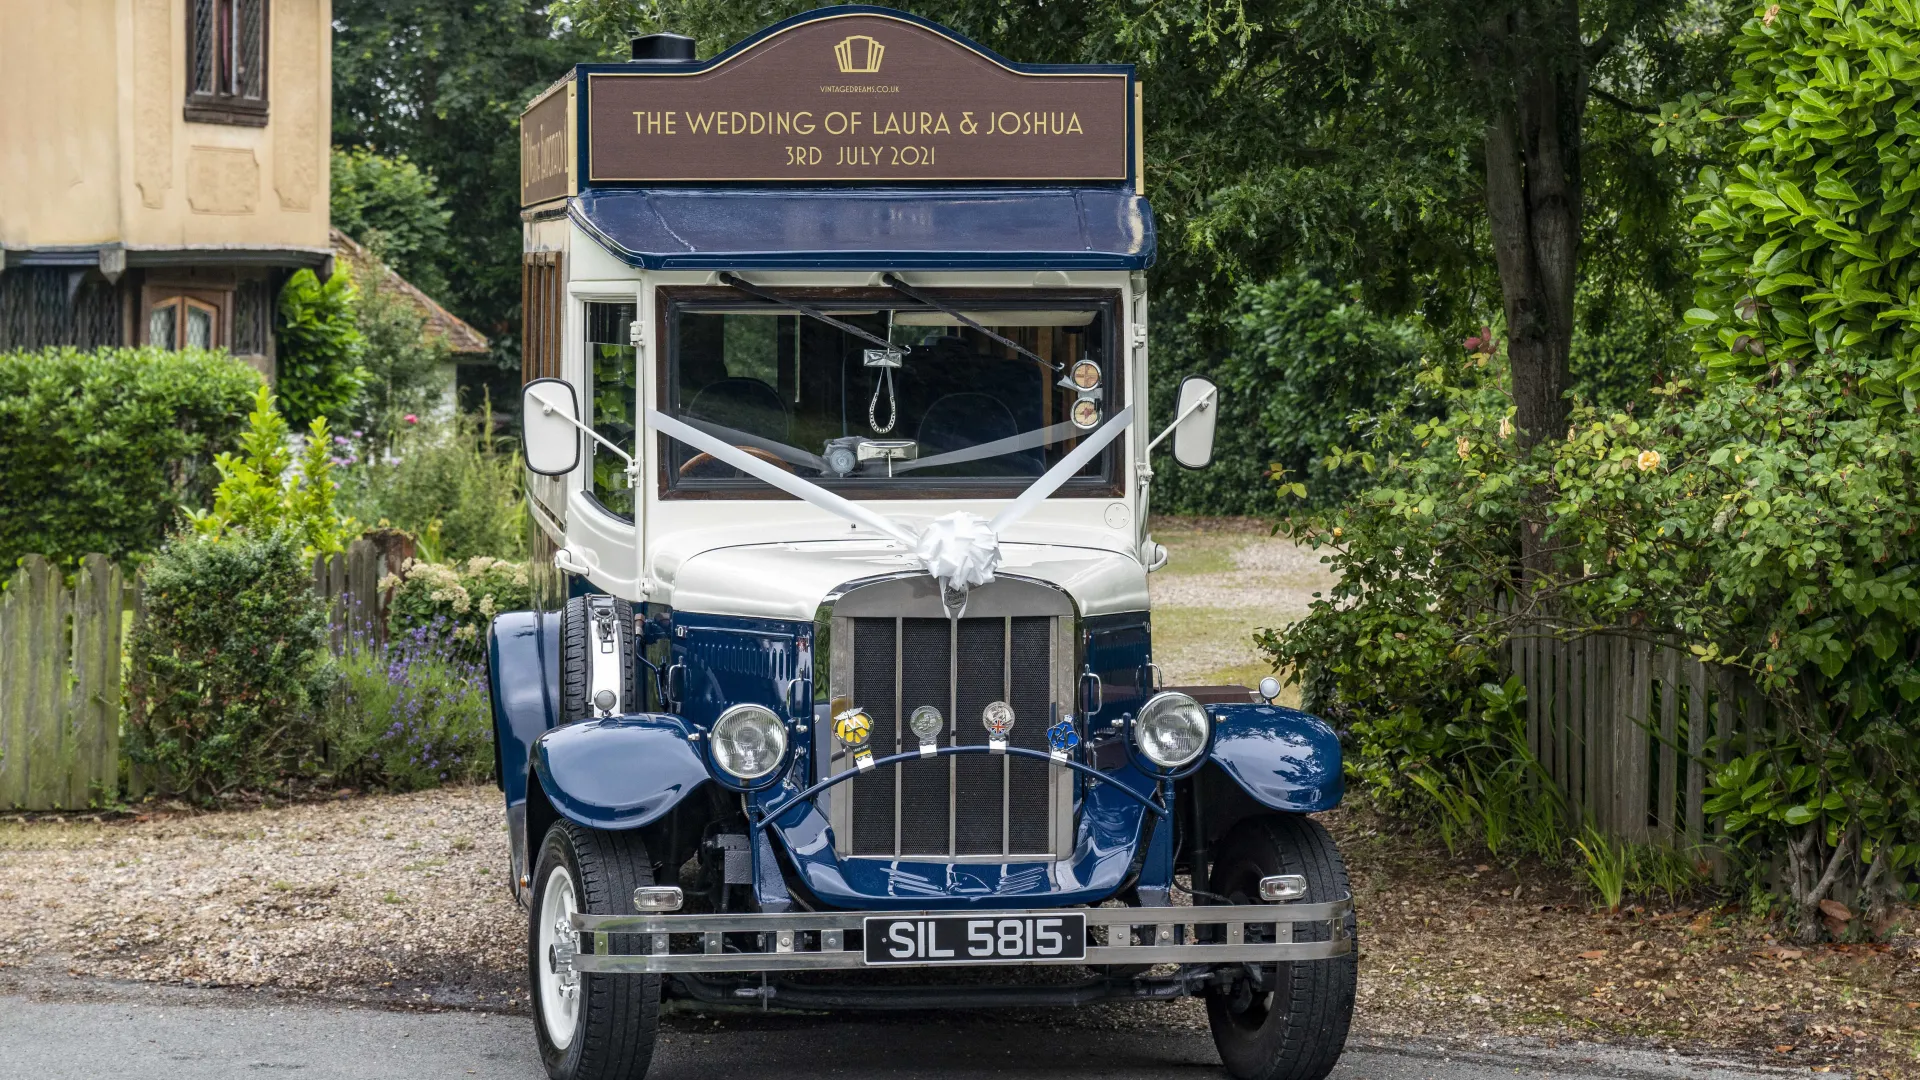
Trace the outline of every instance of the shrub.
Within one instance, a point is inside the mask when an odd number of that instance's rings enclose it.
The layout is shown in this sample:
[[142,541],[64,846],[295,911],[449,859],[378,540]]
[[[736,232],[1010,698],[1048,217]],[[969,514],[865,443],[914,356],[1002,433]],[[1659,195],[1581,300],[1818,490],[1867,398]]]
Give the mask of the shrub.
[[1735,41],[1729,93],[1687,98],[1656,116],[1656,152],[1670,143],[1734,165],[1702,169],[1693,202],[1700,207],[1693,223],[1702,267],[1690,321],[1703,329],[1694,346],[1715,374],[1752,377],[1800,364],[1834,349],[1856,349],[1895,361],[1894,377],[1902,387],[1920,385],[1920,268],[1913,256],[1920,239],[1912,207],[1920,144],[1914,137],[1914,82],[1920,75],[1920,16],[1905,0],[1865,0],[1839,5],[1821,0],[1784,0],[1746,21]]
[[337,782],[394,790],[415,790],[443,783],[477,783],[492,777],[494,763],[490,704],[484,664],[472,656],[471,643],[448,640],[453,627],[441,618],[394,636],[384,650],[365,643],[340,661],[342,684],[330,700],[325,727],[330,767]]
[[220,536],[238,529],[263,535],[282,531],[300,541],[307,556],[337,554],[357,530],[355,523],[340,516],[334,505],[335,485],[331,477],[331,435],[324,416],[313,419],[297,471],[293,464],[286,423],[275,408],[271,395],[264,386],[257,389],[240,455],[222,453],[214,462],[222,477],[211,510],[189,515],[194,530],[204,536]]
[[356,324],[354,286],[345,269],[337,269],[324,285],[311,270],[297,271],[280,292],[277,331],[278,392],[289,423],[305,428],[316,418],[344,416],[367,378],[359,363],[364,343]]
[[1324,506],[1348,493],[1348,474],[1329,474],[1321,465],[1327,450],[1347,440],[1349,413],[1379,408],[1392,394],[1404,368],[1420,355],[1420,337],[1410,323],[1386,320],[1308,272],[1298,273],[1241,288],[1224,322],[1222,348],[1209,354],[1207,320],[1170,321],[1157,327],[1155,416],[1170,420],[1180,377],[1194,373],[1212,378],[1222,390],[1213,466],[1200,473],[1179,468],[1167,454],[1161,457],[1155,482],[1156,503],[1168,510],[1187,513],[1278,514],[1268,470],[1279,464],[1288,480],[1305,483],[1308,499]]
[[527,566],[479,555],[459,565],[409,560],[381,583],[382,590],[394,589],[389,609],[389,630],[396,639],[423,629],[431,629],[466,655],[477,657],[484,646],[486,632],[493,616],[503,611],[524,610],[532,605]]
[[356,517],[406,530],[420,539],[426,561],[450,561],[482,556],[521,558],[526,550],[526,512],[522,486],[523,468],[516,444],[504,448],[493,440],[491,414],[483,413],[411,426],[387,453],[365,447],[345,473],[341,501]]
[[35,552],[66,562],[95,550],[120,561],[158,550],[183,510],[203,505],[213,487],[213,455],[229,446],[241,426],[250,394],[262,383],[254,368],[221,352],[115,349],[88,352],[62,348],[42,351],[0,353],[0,508],[0,566],[9,567],[22,555]]
[[131,760],[154,767],[154,781],[160,792],[208,800],[240,790],[268,787],[295,770],[311,743],[306,728],[333,675],[326,651],[327,624],[323,606],[314,596],[298,538],[282,533],[260,535],[239,532],[217,537],[179,535],[166,544],[145,572],[146,615],[134,631],[130,649],[133,672],[126,743]]

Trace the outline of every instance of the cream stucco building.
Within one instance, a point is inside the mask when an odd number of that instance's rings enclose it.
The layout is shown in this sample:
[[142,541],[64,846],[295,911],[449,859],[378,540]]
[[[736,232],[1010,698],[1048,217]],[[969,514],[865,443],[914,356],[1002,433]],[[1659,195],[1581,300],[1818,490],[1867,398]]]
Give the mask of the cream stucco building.
[[0,349],[54,345],[208,345],[253,357],[271,371],[273,306],[280,284],[299,267],[320,268],[329,261],[330,0],[0,0]]

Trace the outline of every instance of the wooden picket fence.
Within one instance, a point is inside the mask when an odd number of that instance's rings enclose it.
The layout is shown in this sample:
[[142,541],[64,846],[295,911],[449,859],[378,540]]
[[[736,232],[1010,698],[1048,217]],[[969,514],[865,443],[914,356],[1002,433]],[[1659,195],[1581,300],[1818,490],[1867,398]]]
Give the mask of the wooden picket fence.
[[[144,795],[148,785],[141,770],[123,762],[120,747],[126,665],[126,643],[140,610],[140,587],[102,554],[85,555],[70,587],[57,567],[40,555],[25,556],[0,598],[0,811],[77,809]],[[313,591],[327,603],[332,649],[337,656],[361,641],[385,641],[386,599],[378,583],[412,552],[360,538],[343,553],[313,562]]]
[[1507,659],[1527,688],[1528,747],[1565,798],[1571,823],[1586,823],[1621,840],[1664,843],[1688,850],[1712,846],[1703,793],[1709,767],[1744,748],[1747,737],[1763,731],[1768,721],[1766,701],[1752,681],[1730,669],[1704,663],[1681,650],[1639,637],[1606,633],[1564,638],[1546,632],[1518,633],[1510,638]]
[[131,609],[137,602],[118,567],[101,554],[83,558],[71,588],[60,570],[40,555],[24,558],[0,599],[0,808],[52,809],[85,807],[97,798],[113,799],[119,790],[123,646]]

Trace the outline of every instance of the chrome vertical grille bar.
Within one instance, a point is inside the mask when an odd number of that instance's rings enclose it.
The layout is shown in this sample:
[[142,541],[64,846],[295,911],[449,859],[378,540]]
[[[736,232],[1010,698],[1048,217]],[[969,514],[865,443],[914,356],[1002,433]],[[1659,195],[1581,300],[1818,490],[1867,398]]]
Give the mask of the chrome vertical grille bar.
[[[1009,854],[1011,850],[1011,816],[1012,757],[1002,757],[1001,796],[1002,854]],[[1013,696],[1013,672],[1014,664],[1013,641],[1013,618],[1008,616],[1003,619],[1002,632],[1003,639],[1002,652],[1002,701],[1012,704]]]
[[[906,718],[902,708],[903,696],[902,686],[905,626],[903,618],[896,616],[894,643],[894,700],[895,736],[892,753],[900,753],[904,745],[904,733]],[[893,771],[893,850],[896,858],[902,854],[902,771],[896,767]]]

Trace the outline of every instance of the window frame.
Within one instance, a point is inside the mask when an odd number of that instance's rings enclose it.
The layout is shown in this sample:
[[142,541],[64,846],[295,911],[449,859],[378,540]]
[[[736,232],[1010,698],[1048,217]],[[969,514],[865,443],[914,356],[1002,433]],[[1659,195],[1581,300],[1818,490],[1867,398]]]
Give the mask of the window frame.
[[[185,348],[187,312],[191,307],[205,310],[211,316],[211,341],[208,347],[214,349],[226,348],[231,340],[230,318],[232,309],[232,293],[218,290],[176,288],[148,286],[144,291],[139,327],[141,343],[177,351]],[[165,343],[151,340],[151,320],[153,312],[160,307],[171,307],[175,310],[174,341]]]
[[[192,122],[262,127],[268,124],[271,68],[271,0],[186,0],[184,120]],[[237,30],[242,8],[248,1],[260,4],[258,57],[259,97],[249,97],[240,84],[245,77],[239,66],[244,47]],[[197,58],[200,46],[196,15],[204,8],[211,8],[210,24],[215,26],[214,40],[209,50],[213,89],[199,90]],[[224,11],[235,26],[224,58],[219,50],[220,36],[217,25]],[[230,66],[225,72],[221,69],[223,58]],[[223,73],[227,86],[221,86]]]
[[[1051,288],[931,287],[920,290],[955,307],[974,304],[1036,308],[1073,305],[1098,307],[1106,317],[1107,413],[1109,417],[1133,400],[1122,338],[1125,298],[1119,290],[1104,288]],[[727,287],[657,285],[654,312],[654,408],[674,416],[672,367],[678,351],[676,314],[683,308],[737,307],[765,311],[766,304]],[[904,500],[1008,499],[1015,497],[1036,478],[1019,477],[996,480],[927,477],[909,486],[872,486],[841,480],[822,485],[853,500]],[[690,500],[744,501],[792,498],[765,483],[738,480],[686,483],[673,473],[669,436],[654,434],[656,497],[663,501]],[[1106,478],[1074,477],[1063,484],[1054,497],[1100,499],[1122,498],[1126,492],[1126,440],[1124,436],[1109,446],[1099,459],[1109,464]],[[767,289],[774,295],[812,304],[850,303],[900,305],[905,299],[891,289],[798,286]]]

